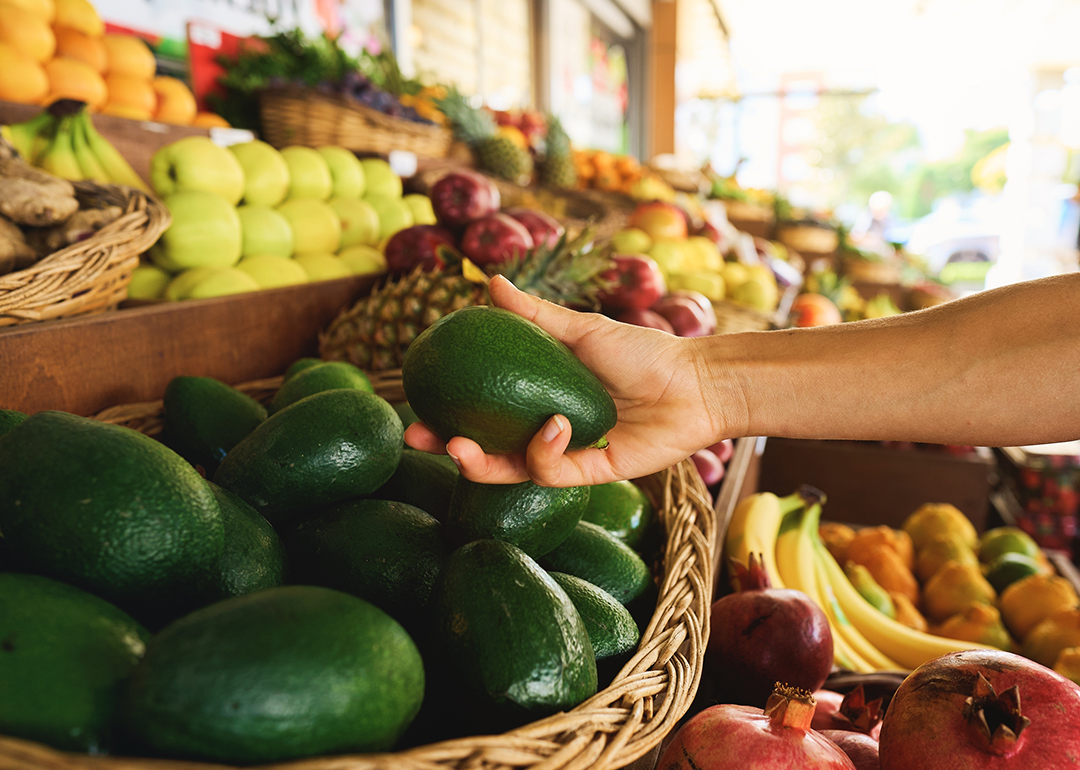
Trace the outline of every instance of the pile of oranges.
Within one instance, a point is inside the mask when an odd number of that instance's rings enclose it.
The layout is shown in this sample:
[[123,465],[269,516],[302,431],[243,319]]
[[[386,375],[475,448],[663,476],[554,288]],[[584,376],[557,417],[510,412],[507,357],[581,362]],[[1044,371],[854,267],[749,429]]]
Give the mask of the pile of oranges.
[[578,185],[582,188],[621,192],[630,196],[635,184],[643,177],[643,170],[638,160],[631,155],[617,155],[605,151],[586,149],[576,149],[572,151],[573,164],[577,173]]
[[89,111],[139,120],[150,120],[179,125],[225,125],[219,117],[199,114],[193,93],[181,79],[157,75],[154,53],[143,39],[134,35],[107,33],[103,22],[90,0],[0,0],[0,100],[45,106],[58,99],[67,98],[87,102]]

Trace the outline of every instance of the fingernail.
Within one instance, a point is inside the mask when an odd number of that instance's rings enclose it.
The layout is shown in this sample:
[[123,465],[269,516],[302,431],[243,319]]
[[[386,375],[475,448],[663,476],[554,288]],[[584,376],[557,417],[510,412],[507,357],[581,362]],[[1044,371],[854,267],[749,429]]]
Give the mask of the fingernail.
[[454,463],[456,467],[460,470],[461,468],[461,462],[459,458],[453,454],[448,451],[447,454]]
[[555,415],[547,423],[542,430],[541,437],[544,441],[549,442],[554,441],[564,429],[564,424],[561,416]]

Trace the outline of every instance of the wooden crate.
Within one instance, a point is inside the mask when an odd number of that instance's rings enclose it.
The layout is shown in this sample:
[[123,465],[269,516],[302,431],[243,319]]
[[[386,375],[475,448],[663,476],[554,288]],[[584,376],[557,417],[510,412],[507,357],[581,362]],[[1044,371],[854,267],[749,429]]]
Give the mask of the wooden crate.
[[989,498],[996,472],[996,463],[990,450],[980,447],[970,454],[956,455],[937,450],[903,449],[874,442],[838,441],[815,441],[769,437],[765,443],[760,462],[759,490],[787,495],[803,484],[810,484],[826,494],[825,510],[828,519],[855,524],[900,526],[905,518],[924,502],[951,503],[964,512],[980,532],[988,527]]

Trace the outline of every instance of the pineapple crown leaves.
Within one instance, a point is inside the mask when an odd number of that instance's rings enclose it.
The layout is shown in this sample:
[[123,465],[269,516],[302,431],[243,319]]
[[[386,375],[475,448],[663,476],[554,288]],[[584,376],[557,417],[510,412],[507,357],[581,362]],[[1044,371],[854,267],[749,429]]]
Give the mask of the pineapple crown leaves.
[[497,125],[493,116],[485,111],[470,105],[467,98],[457,89],[456,84],[448,87],[446,97],[434,99],[435,106],[445,115],[451,124],[454,137],[468,144],[474,144],[495,135],[497,131]]
[[540,245],[498,266],[497,272],[511,280],[517,287],[534,295],[561,305],[599,309],[598,293],[612,288],[613,283],[607,274],[615,265],[609,254],[594,248],[594,227],[587,226],[574,238],[565,232],[552,247]]
[[570,152],[570,138],[558,117],[552,114],[545,115],[547,128],[545,138],[545,146],[546,154],[553,155],[568,155]]

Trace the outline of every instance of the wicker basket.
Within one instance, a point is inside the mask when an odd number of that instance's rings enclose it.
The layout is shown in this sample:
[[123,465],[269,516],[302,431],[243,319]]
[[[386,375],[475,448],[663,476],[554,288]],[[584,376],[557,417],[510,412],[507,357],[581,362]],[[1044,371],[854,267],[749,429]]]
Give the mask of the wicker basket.
[[124,212],[120,218],[99,230],[94,236],[53,253],[26,269],[0,276],[0,327],[92,313],[115,308],[125,298],[133,270],[139,263],[139,255],[150,247],[170,224],[170,215],[162,203],[134,188],[116,185],[104,185],[91,182],[74,182],[76,195],[82,207],[119,206]]
[[[690,459],[638,482],[658,510],[666,535],[657,607],[635,653],[608,687],[570,711],[559,713],[506,733],[449,740],[392,753],[320,757],[267,766],[291,770],[466,770],[551,770],[581,768],[604,770],[624,767],[655,750],[691,707],[700,679],[708,634],[716,542],[716,519],[708,492]],[[0,770],[222,770],[222,766],[193,762],[93,756],[58,751],[36,743],[0,736]],[[127,426],[153,436],[162,429],[162,401],[116,406],[95,415],[96,419]],[[369,375],[378,394],[391,401],[402,399],[400,370]],[[270,399],[280,384],[281,377],[242,384],[236,387],[263,402]]]
[[296,87],[263,90],[259,100],[262,138],[278,149],[292,145],[316,147],[328,145],[340,146],[355,152],[385,155],[394,150],[410,151],[423,158],[442,158],[446,156],[452,142],[452,133],[443,127],[392,117],[342,95],[324,94],[315,90]]

